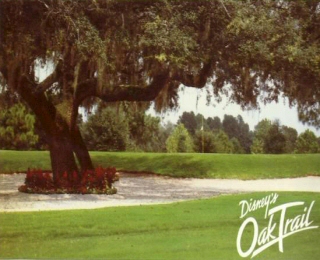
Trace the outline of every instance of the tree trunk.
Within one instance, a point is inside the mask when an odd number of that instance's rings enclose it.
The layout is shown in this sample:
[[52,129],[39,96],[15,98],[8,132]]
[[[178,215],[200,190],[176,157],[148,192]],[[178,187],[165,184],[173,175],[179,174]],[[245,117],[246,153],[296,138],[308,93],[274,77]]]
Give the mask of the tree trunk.
[[[60,125],[58,122],[54,133],[48,133],[53,136],[49,136],[50,143],[49,145],[52,169],[55,182],[60,178],[62,174],[66,173],[69,175],[76,171],[80,177],[82,172],[93,169],[93,165],[88,151],[86,146],[83,140],[80,132],[77,126],[72,130],[68,127],[67,123],[62,125],[60,121]],[[80,167],[80,172],[76,162],[75,156],[77,157]]]
[[[53,104],[49,101],[47,99],[43,93],[38,94],[33,92],[31,87],[28,86],[28,82],[25,82],[24,87],[19,89],[19,93],[33,111],[40,122],[47,137],[49,147],[53,176],[55,183],[66,171],[68,175],[76,171],[79,175],[84,171],[93,169],[93,165],[89,154],[80,132],[77,126],[71,128],[58,112]],[[78,169],[74,154],[76,155],[81,168],[81,173]]]
[[76,129],[71,133],[73,144],[73,149],[75,153],[81,168],[81,170],[82,172],[93,169],[93,166],[92,161],[87,148],[84,142],[78,127],[76,127]]
[[[70,176],[73,172],[77,172],[80,177],[82,172],[93,169],[93,165],[89,153],[78,128],[72,131],[66,126],[65,131],[61,131],[61,125],[57,133],[53,136],[49,136],[50,142],[49,146],[52,170],[55,184],[62,174],[66,173]],[[77,158],[81,169],[80,172],[76,163],[75,154]]]
[[[62,174],[66,173],[69,175],[76,171],[80,177],[82,172],[94,169],[89,153],[80,133],[78,127],[72,131],[65,125],[64,131],[61,131],[61,124],[57,131],[53,136],[49,136],[49,144],[51,163],[54,180],[55,182],[60,178]],[[75,155],[80,165],[80,172],[76,162]]]
[[54,182],[56,183],[63,173],[67,173],[70,177],[70,174],[74,172],[78,172],[78,170],[73,152],[71,141],[66,138],[62,136],[56,136],[49,139],[51,139],[49,147],[50,151],[51,164],[52,168]]

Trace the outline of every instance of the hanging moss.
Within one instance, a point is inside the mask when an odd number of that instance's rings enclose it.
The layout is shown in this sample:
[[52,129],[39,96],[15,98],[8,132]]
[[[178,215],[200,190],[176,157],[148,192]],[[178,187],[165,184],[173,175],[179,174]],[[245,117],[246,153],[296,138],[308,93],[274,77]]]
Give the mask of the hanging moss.
[[58,112],[58,116],[62,117],[64,120],[69,126],[69,127],[71,126],[72,108],[72,102],[69,100],[63,100],[61,103],[56,106],[56,108]]

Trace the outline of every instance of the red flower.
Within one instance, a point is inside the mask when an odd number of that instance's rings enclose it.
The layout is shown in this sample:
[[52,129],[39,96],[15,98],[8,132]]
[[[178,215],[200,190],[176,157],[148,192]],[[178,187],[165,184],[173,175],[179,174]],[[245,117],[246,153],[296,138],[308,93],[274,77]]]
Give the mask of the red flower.
[[79,178],[78,173],[74,171],[73,174],[73,181],[74,183],[78,183],[79,182]]
[[112,187],[112,183],[115,181],[116,169],[114,168],[104,168],[99,166],[94,170],[88,170],[84,172],[80,176],[75,170],[69,177],[67,172],[65,172],[58,178],[53,183],[52,174],[47,172],[45,173],[40,169],[34,169],[32,170],[28,169],[25,180],[25,184],[18,189],[23,192],[36,193],[45,193],[45,194],[58,192],[63,193],[79,193],[86,194],[94,192],[99,193],[105,193],[109,190],[107,189]]
[[44,176],[45,179],[49,181],[50,179],[51,181],[51,177],[49,173],[45,173]]
[[65,171],[62,177],[63,179],[67,179],[68,177],[67,171],[66,173]]

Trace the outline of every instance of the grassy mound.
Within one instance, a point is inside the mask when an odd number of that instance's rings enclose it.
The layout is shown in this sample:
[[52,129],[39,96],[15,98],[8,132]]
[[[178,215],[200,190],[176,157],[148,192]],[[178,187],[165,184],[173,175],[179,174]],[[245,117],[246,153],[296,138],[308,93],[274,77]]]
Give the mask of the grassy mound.
[[[258,179],[267,178],[283,178],[298,177],[310,175],[316,175],[320,176],[320,154],[295,154],[273,155],[247,155],[225,154],[176,154],[154,153],[133,153],[121,152],[117,153],[105,152],[90,152],[95,165],[100,165],[105,168],[111,165],[117,168],[118,171],[125,171],[150,172],[177,177],[218,178]],[[50,160],[48,152],[38,151],[29,151],[25,152],[17,151],[0,151],[0,173],[25,172],[28,167],[33,168],[40,168],[46,170],[50,170]]]

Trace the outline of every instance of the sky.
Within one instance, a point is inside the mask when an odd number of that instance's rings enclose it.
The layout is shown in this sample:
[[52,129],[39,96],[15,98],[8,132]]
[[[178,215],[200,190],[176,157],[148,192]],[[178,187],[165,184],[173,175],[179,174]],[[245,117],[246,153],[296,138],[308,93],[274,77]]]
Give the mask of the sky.
[[[254,130],[255,125],[260,121],[266,118],[272,121],[279,120],[281,125],[284,125],[295,128],[300,133],[301,133],[308,129],[312,130],[317,136],[320,136],[320,131],[313,127],[304,124],[299,121],[296,107],[290,108],[287,101],[284,99],[279,98],[279,103],[275,103],[275,102],[265,105],[261,103],[259,111],[257,110],[247,110],[243,111],[239,105],[235,104],[228,104],[226,97],[219,103],[214,103],[206,106],[206,94],[205,89],[185,88],[179,88],[179,108],[175,111],[165,112],[167,113],[158,114],[154,111],[153,107],[148,110],[148,114],[160,116],[164,122],[170,121],[175,124],[184,111],[189,112],[193,111],[196,115],[198,113],[203,114],[205,118],[218,116],[222,121],[225,114],[235,116],[241,115],[245,123],[249,125],[250,129]],[[196,101],[198,96],[198,102]]]

